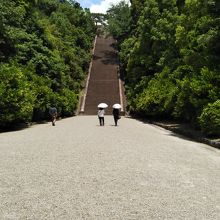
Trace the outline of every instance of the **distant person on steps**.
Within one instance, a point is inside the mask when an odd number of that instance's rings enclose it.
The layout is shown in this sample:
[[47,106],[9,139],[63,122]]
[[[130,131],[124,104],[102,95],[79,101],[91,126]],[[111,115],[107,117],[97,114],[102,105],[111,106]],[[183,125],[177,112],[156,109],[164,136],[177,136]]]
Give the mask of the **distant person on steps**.
[[104,126],[104,116],[105,112],[104,108],[99,108],[98,111],[98,115],[100,126]]

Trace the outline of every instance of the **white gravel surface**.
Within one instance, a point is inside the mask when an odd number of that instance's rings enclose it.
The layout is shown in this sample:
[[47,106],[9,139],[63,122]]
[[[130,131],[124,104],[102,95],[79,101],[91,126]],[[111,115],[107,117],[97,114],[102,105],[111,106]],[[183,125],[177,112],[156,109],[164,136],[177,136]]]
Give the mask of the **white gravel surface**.
[[209,146],[184,139],[166,130],[132,119],[122,117],[118,127],[113,126],[113,117],[105,116],[106,126],[100,127],[96,116],[78,116],[58,121],[54,127],[49,123],[33,126],[27,129],[0,134],[0,220],[42,220],[46,219],[67,220],[79,220],[83,219],[94,220],[149,220],[156,219],[220,220],[220,151]]

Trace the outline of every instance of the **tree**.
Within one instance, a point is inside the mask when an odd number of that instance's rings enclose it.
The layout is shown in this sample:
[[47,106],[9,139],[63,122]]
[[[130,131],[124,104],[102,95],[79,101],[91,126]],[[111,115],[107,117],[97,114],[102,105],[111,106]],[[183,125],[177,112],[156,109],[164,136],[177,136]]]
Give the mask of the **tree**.
[[122,1],[116,5],[112,5],[112,6],[107,12],[107,17],[108,23],[107,30],[112,34],[114,38],[120,41],[121,41],[127,37],[130,32],[130,25],[131,21],[130,10],[129,4],[124,1]]
[[91,14],[97,28],[98,24],[101,25],[105,25],[106,21],[106,15],[102,13],[93,13]]
[[[121,66],[125,76],[126,92],[128,100],[129,108],[133,113],[146,116],[161,117],[170,117],[192,123],[197,128],[201,127],[207,134],[213,134],[214,129],[218,130],[219,122],[217,115],[218,113],[218,101],[220,97],[220,80],[219,76],[220,66],[219,60],[220,56],[220,33],[219,12],[220,6],[218,0],[180,0],[176,1],[160,0],[131,0],[131,24],[132,30],[119,46]],[[212,127],[209,123],[210,120],[214,121]]]
[[[73,115],[77,105],[78,99],[78,95],[82,88],[91,57],[90,51],[95,33],[95,26],[90,13],[82,9],[79,4],[74,1],[46,0],[29,1],[27,0],[9,0],[7,1],[0,1],[0,47],[1,87],[1,95],[5,96],[1,101],[1,109],[4,113],[0,119],[0,125],[4,126],[22,121],[39,120],[47,118],[49,105],[56,105],[61,116],[68,116]],[[3,85],[7,85],[7,88]]]

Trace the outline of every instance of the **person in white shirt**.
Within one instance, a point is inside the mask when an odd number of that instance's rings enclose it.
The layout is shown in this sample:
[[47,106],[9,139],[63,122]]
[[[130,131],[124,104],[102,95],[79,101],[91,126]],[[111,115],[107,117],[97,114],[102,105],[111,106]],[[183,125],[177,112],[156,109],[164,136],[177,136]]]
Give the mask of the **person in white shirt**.
[[98,115],[100,126],[104,126],[104,116],[105,112],[103,108],[99,108],[98,113]]

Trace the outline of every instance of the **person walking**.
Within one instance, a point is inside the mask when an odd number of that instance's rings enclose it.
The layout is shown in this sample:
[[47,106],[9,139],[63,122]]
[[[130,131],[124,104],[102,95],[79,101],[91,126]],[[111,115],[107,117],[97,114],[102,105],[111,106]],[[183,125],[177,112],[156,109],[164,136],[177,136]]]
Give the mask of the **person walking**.
[[105,112],[104,108],[99,108],[98,113],[98,115],[100,126],[104,126],[104,116]]
[[112,113],[114,118],[115,126],[117,126],[118,120],[119,118],[120,120],[120,113],[119,109],[113,108],[113,112]]
[[52,125],[53,126],[55,126],[55,124],[57,116],[57,111],[56,107],[52,107],[49,109],[49,113],[51,117]]

